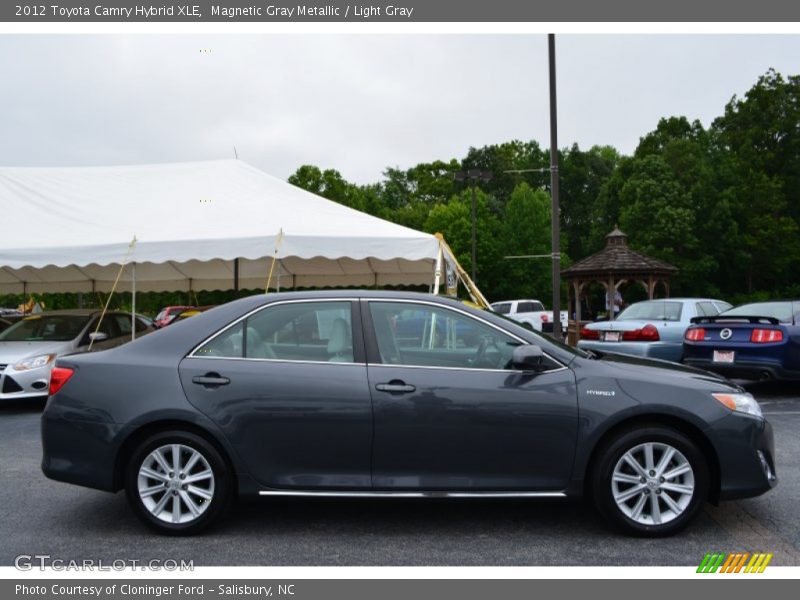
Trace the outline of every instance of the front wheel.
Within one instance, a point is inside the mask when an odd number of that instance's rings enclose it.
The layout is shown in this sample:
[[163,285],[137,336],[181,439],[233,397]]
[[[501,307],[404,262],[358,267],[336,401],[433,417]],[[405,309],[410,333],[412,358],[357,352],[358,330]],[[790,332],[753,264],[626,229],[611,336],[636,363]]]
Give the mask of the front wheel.
[[125,486],[128,499],[135,512],[146,524],[163,533],[175,535],[187,535],[196,533],[208,526],[221,515],[230,496],[231,488],[228,471],[224,460],[213,446],[203,438],[192,433],[179,431],[169,431],[156,434],[146,439],[133,451],[127,467]]
[[688,437],[676,430],[660,426],[648,426],[623,433],[600,450],[593,477],[593,494],[598,510],[610,521],[628,533],[636,535],[660,536],[673,534],[687,525],[697,514],[707,499],[709,487],[709,477],[706,459],[698,448]]

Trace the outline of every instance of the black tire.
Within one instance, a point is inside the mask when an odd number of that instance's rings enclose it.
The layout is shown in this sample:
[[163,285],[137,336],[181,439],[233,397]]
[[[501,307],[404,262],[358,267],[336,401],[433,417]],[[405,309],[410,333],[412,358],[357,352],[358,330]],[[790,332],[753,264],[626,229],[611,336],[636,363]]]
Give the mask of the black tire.
[[[228,506],[233,494],[233,484],[231,475],[226,462],[215,447],[202,437],[190,432],[176,430],[160,432],[145,439],[134,449],[126,466],[125,479],[126,496],[136,515],[147,525],[163,534],[172,535],[193,535],[203,530],[219,519]],[[199,485],[212,489],[212,496],[209,501],[192,496],[201,506],[203,512],[187,522],[168,522],[154,515],[139,494],[139,470],[152,452],[158,448],[177,444],[182,448],[183,456],[191,455],[190,450],[200,454],[212,471],[213,483],[210,477]],[[163,497],[159,491],[154,497],[154,502]],[[180,506],[187,509],[188,505],[182,500]],[[180,491],[173,491],[172,494],[179,497]],[[175,500],[167,499],[168,504]],[[171,492],[165,491],[166,496]]]
[[[709,493],[709,471],[707,459],[692,440],[676,429],[655,424],[636,427],[621,433],[598,449],[592,474],[592,493],[596,508],[605,518],[622,531],[630,535],[655,537],[672,535],[685,527],[698,513],[706,501]],[[615,500],[612,485],[614,469],[628,451],[646,443],[665,444],[679,451],[691,466],[694,486],[693,494],[681,513],[676,516],[667,508],[667,515],[671,520],[657,525],[651,515],[649,523],[643,523],[625,514]],[[666,507],[662,494],[668,493],[660,488],[656,491],[648,489],[631,498],[630,503],[635,505],[640,495],[646,498],[642,501],[651,513],[653,498],[662,507]],[[636,484],[619,484],[633,488]],[[649,477],[642,485],[650,485]],[[654,477],[653,486],[659,485]],[[675,500],[670,492],[669,500]]]

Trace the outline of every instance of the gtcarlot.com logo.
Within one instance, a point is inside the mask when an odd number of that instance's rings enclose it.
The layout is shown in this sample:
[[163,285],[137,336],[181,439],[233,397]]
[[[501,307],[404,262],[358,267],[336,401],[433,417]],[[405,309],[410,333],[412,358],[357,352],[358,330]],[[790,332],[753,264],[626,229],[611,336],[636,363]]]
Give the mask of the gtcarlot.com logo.
[[741,553],[707,553],[697,569],[697,573],[763,573],[773,556],[773,553],[752,553],[745,552]]

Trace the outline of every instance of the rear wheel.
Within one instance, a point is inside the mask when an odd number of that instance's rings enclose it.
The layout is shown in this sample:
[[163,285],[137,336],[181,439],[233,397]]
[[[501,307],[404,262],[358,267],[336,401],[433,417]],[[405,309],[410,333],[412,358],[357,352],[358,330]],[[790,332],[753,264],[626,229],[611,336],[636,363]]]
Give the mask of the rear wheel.
[[631,534],[657,536],[673,534],[687,525],[698,513],[708,496],[709,479],[707,462],[698,448],[688,437],[676,430],[660,426],[648,426],[623,433],[600,450],[593,477],[594,498],[599,511],[614,524]]
[[223,512],[231,494],[230,477],[224,460],[214,446],[201,437],[188,432],[170,431],[156,434],[143,441],[132,453],[126,472],[126,495],[135,512],[145,523],[163,533],[177,535],[187,535],[199,532],[217,519]]

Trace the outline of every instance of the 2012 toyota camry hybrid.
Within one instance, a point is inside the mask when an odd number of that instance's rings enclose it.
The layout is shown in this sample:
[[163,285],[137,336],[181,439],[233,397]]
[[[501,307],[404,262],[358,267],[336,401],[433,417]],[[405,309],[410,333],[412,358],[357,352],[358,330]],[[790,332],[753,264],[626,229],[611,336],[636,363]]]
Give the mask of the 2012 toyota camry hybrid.
[[51,378],[51,394],[42,418],[43,470],[49,478],[113,492],[124,488],[135,512],[148,524],[165,533],[194,533],[218,519],[235,495],[438,498],[553,498],[590,496],[603,515],[630,533],[670,535],[688,523],[706,502],[761,495],[776,484],[772,430],[753,397],[722,377],[673,363],[585,352],[566,347],[490,312],[473,309],[453,300],[412,293],[342,291],[262,295],[234,301],[116,349],[58,359]]

